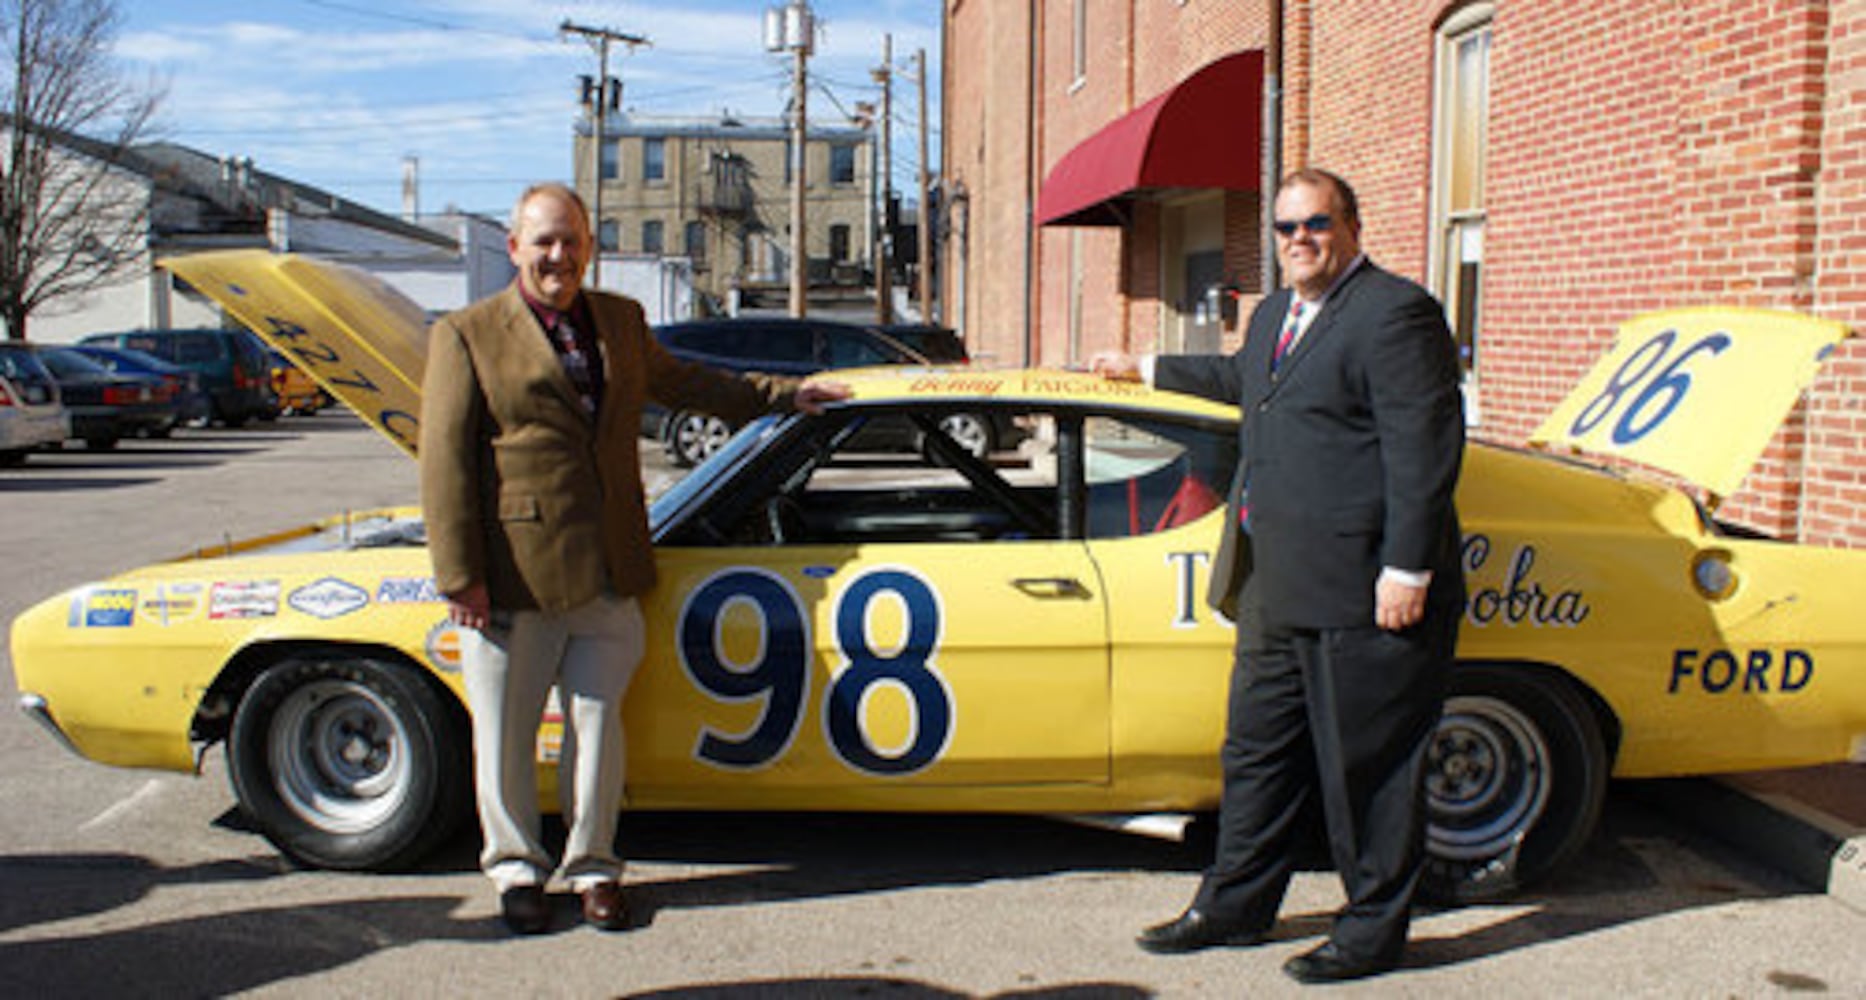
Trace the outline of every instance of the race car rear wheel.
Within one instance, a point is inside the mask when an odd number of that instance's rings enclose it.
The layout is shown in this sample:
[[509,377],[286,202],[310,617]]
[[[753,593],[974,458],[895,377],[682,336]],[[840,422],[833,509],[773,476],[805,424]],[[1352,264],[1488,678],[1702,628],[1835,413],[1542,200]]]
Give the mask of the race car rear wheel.
[[465,735],[439,694],[412,668],[383,660],[337,655],[288,659],[267,669],[246,693],[236,712],[228,744],[231,781],[240,803],[265,836],[286,855],[310,866],[348,870],[392,870],[407,866],[454,833],[468,806],[470,766]]
[[1504,897],[1546,875],[1587,844],[1600,815],[1610,770],[1609,756],[1598,719],[1572,683],[1557,674],[1523,666],[1471,665],[1459,667],[1429,754],[1426,784],[1428,815],[1426,871],[1421,891],[1430,898],[1452,904]]
[[732,428],[721,418],[709,414],[681,411],[670,418],[666,426],[664,446],[669,459],[678,467],[687,468],[698,464],[717,452],[732,435]]

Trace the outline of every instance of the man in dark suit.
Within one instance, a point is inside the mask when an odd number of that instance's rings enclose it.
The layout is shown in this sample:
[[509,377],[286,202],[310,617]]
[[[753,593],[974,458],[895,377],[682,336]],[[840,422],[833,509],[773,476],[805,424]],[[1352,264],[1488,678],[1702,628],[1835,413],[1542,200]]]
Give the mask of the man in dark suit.
[[[1228,357],[1162,356],[1151,360],[1154,385],[1239,404],[1241,460],[1207,599],[1237,621],[1238,634],[1222,762],[1224,778],[1216,856],[1189,908],[1174,920],[1145,930],[1138,943],[1159,953],[1262,941],[1273,924],[1292,870],[1292,842],[1306,807],[1319,800],[1348,901],[1324,945],[1287,961],[1285,971],[1304,983],[1352,979],[1387,971],[1399,963],[1424,859],[1423,789],[1427,752],[1442,706],[1464,596],[1453,495],[1461,464],[1464,430],[1457,355],[1440,306],[1423,288],[1374,266],[1360,251],[1358,204],[1347,182],[1323,170],[1303,170],[1284,179],[1274,205],[1278,254],[1291,287],[1266,298],[1251,316],[1242,350]],[[1092,365],[1112,377],[1141,377],[1145,363],[1116,354],[1097,357]]]
[[593,246],[587,212],[579,196],[560,184],[528,188],[514,208],[507,246],[518,277],[508,289],[438,321],[431,331],[424,378],[419,460],[425,524],[436,583],[462,633],[463,674],[473,725],[476,795],[483,836],[482,867],[499,888],[502,917],[515,932],[536,933],[549,928],[549,911],[543,889],[554,868],[542,844],[535,776],[535,739],[550,688],[558,687],[566,726],[560,770],[567,836],[560,873],[581,896],[584,918],[605,930],[626,926],[614,829],[625,781],[621,701],[645,647],[644,626],[636,596],[654,584],[655,572],[637,451],[641,411],[649,395],[671,408],[703,410],[743,421],[764,410],[793,406],[810,411],[847,393],[840,384],[730,375],[676,359],[661,348],[634,299],[580,288]]

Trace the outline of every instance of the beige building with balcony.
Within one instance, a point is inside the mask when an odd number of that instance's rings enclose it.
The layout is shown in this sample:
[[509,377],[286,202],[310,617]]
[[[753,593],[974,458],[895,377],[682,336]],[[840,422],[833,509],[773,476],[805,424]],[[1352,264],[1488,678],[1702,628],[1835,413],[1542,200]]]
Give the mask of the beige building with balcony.
[[[589,121],[579,123],[576,139],[576,189],[594,205],[593,167],[598,167],[602,181],[599,239],[604,252],[686,257],[692,261],[695,288],[725,301],[734,292],[786,289],[790,269],[791,181],[789,129],[778,118],[642,116],[618,113],[606,120],[599,162],[591,158]],[[810,128],[805,151],[805,242],[811,286],[867,286],[872,262],[873,163],[870,134],[862,128]]]

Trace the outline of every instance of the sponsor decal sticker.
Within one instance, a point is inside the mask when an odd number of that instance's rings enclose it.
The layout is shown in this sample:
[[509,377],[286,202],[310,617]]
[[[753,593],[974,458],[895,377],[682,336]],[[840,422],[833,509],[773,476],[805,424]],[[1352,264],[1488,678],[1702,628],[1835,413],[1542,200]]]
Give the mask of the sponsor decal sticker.
[[294,610],[322,619],[331,619],[351,613],[370,604],[369,592],[360,586],[332,577],[327,577],[295,589],[286,600]]
[[461,669],[461,637],[459,629],[450,621],[444,618],[428,631],[425,643],[425,652],[430,663],[440,672],[458,674]]
[[208,603],[208,617],[213,620],[244,619],[276,616],[279,607],[280,581],[272,580],[228,581],[216,582],[211,585]]
[[139,607],[140,612],[145,618],[165,626],[197,617],[201,609],[204,586],[197,582],[158,584],[154,591],[143,599]]
[[383,579],[378,586],[374,600],[381,604],[420,603],[440,603],[442,599],[432,577],[394,577]]
[[100,589],[88,592],[73,609],[77,627],[93,628],[108,627],[127,627],[133,625],[138,594],[135,589]]

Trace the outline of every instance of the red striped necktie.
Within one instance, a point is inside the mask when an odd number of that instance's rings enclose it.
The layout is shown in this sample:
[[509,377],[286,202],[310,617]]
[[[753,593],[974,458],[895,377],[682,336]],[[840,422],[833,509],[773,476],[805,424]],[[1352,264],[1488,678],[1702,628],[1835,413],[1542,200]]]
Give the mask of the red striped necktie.
[[1300,322],[1304,309],[1304,304],[1301,299],[1292,297],[1292,306],[1274,349],[1271,364],[1272,372],[1276,369],[1294,342],[1300,329]]

